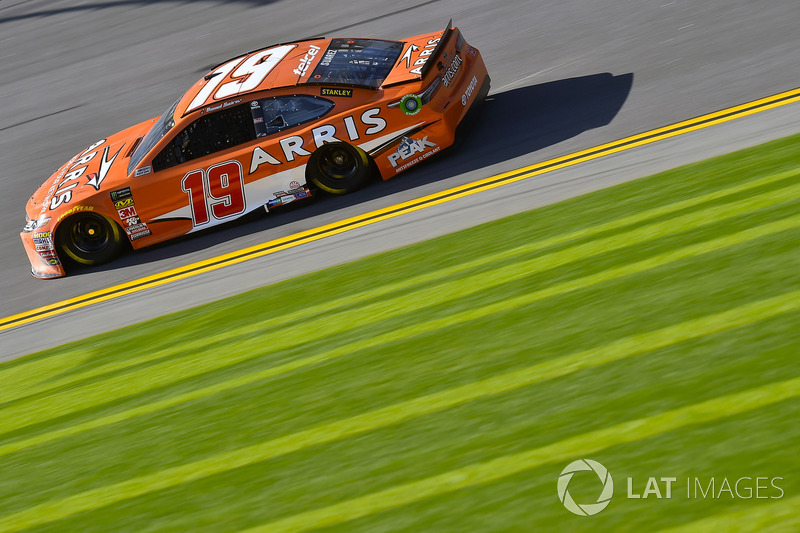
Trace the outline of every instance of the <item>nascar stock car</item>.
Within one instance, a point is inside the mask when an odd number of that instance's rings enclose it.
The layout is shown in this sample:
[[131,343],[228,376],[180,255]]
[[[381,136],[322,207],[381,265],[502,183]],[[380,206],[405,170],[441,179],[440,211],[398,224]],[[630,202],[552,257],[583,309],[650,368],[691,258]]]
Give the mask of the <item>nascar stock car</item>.
[[120,253],[127,241],[134,250],[218,225],[258,209],[269,210],[319,193],[343,194],[360,188],[376,175],[387,180],[453,144],[457,127],[488,92],[490,79],[479,51],[465,42],[459,30],[449,24],[445,30],[400,41],[351,38],[321,38],[276,45],[241,55],[216,66],[159,116],[92,144],[57,170],[29,200],[21,236],[35,278],[64,277],[66,264],[96,265],[108,261]]

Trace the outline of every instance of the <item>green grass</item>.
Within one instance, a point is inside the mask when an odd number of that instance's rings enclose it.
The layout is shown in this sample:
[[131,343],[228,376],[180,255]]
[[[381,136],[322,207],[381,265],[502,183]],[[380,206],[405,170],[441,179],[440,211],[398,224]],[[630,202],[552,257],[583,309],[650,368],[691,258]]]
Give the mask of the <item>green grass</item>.
[[[329,528],[345,531],[588,530],[797,530],[800,487],[797,444],[800,440],[800,326],[800,137],[792,137],[264,288],[215,303],[0,365],[0,531],[285,530]],[[557,499],[556,482],[566,464],[585,457],[606,465],[616,482],[609,508],[592,517],[573,516]],[[732,482],[743,477],[783,478],[761,498],[687,498],[686,480]],[[677,477],[672,499],[627,499],[627,478],[641,494],[648,477]],[[593,503],[601,486],[591,473],[578,473],[569,490],[578,503]]]

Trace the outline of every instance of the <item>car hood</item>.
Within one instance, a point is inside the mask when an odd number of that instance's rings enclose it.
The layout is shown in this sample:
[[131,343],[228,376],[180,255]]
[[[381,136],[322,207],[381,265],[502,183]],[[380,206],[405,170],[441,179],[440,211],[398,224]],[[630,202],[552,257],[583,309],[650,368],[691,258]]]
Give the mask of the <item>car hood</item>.
[[44,182],[28,201],[27,212],[29,219],[37,219],[51,216],[63,209],[67,209],[100,192],[121,187],[127,180],[127,164],[133,149],[152,124],[154,120],[149,120],[94,143],[73,157]]

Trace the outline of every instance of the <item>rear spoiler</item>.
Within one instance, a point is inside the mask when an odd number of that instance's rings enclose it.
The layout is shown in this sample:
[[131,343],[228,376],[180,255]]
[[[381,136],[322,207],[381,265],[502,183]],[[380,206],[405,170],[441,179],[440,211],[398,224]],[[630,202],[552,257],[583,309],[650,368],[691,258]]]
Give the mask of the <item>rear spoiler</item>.
[[452,26],[452,17],[448,23],[436,47],[435,47],[428,60],[422,67],[420,78],[424,79],[427,74],[435,63],[435,59],[440,55],[451,35],[453,31]]
[[[444,67],[441,57],[448,49],[452,48],[452,43],[455,39],[455,49],[460,52],[465,42],[458,28],[453,28],[451,18],[443,33],[435,32],[417,36],[403,41],[410,44],[405,48],[405,52],[384,82],[382,87],[389,87],[423,79],[432,72],[434,65],[440,70]],[[415,63],[415,68],[402,68],[404,62],[406,67],[410,67],[409,60],[409,54],[414,50],[425,48],[425,52],[420,52]],[[439,39],[431,50],[425,40],[435,38]],[[423,56],[425,60],[424,64],[416,66]]]

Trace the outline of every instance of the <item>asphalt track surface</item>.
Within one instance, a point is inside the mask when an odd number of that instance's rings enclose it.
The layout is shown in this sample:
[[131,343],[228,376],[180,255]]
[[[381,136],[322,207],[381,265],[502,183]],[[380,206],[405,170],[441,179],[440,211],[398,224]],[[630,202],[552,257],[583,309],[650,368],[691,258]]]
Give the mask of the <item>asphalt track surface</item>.
[[[323,2],[319,0],[184,2],[153,0],[62,1],[4,0],[0,6],[0,318],[386,207],[467,183],[799,87],[800,56],[795,39],[800,4],[792,0],[725,0],[693,1],[585,0],[477,2],[452,0]],[[398,38],[441,29],[451,16],[470,43],[481,49],[494,83],[482,118],[459,150],[408,172],[398,178],[342,198],[326,198],[306,207],[236,225],[130,255],[98,269],[47,282],[32,278],[19,238],[27,198],[54,169],[91,142],[157,114],[216,63],[260,46],[317,35]],[[800,104],[794,104],[618,153],[211,272],[0,332],[0,360],[39,350],[338,263],[361,257],[669,168],[800,131]]]

